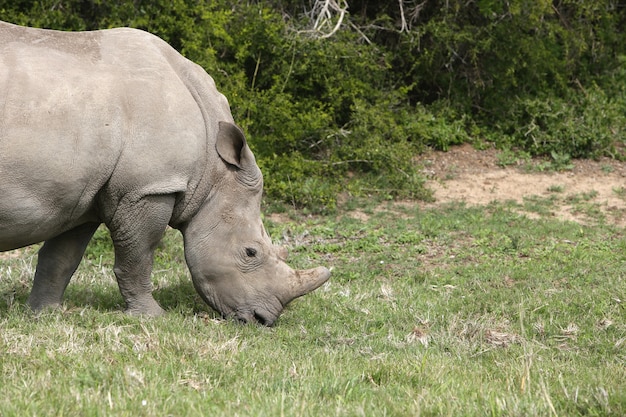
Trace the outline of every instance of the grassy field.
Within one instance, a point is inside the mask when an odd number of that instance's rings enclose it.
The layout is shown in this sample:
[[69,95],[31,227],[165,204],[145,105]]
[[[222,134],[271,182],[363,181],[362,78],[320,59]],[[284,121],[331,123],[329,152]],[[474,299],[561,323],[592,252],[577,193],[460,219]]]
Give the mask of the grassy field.
[[[555,220],[549,216],[550,200],[528,200],[525,207],[512,203],[476,208],[453,205],[429,209],[392,204],[344,211],[330,217],[307,217],[294,213],[283,214],[280,222],[265,221],[271,236],[291,249],[291,264],[296,267],[333,266],[332,280],[316,292],[292,303],[273,329],[221,321],[194,293],[183,259],[181,237],[169,230],[157,255],[154,278],[155,296],[169,313],[154,320],[121,314],[122,302],[111,270],[112,256],[106,232],[99,231],[67,292],[65,309],[35,317],[25,306],[36,259],[36,248],[25,249],[16,256],[0,255],[0,416],[56,415],[190,416],[197,415],[267,416],[420,416],[593,416],[626,415],[626,241],[623,229],[604,224],[600,216],[588,226]],[[533,218],[520,213],[520,209],[535,211]]]

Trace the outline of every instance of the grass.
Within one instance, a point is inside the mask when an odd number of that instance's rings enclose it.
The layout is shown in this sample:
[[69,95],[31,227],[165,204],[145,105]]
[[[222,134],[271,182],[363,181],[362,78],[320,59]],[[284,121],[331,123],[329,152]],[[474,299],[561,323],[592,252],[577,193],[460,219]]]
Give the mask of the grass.
[[[265,222],[271,235],[291,248],[291,264],[299,268],[322,264],[335,268],[330,283],[291,304],[273,329],[245,326],[218,319],[195,294],[184,265],[180,236],[169,230],[157,255],[154,278],[155,296],[170,313],[158,319],[132,318],[120,312],[122,301],[111,272],[112,258],[106,233],[99,231],[67,292],[65,309],[35,316],[25,308],[37,248],[28,248],[15,257],[0,256],[0,416],[27,415],[168,415],[315,416],[319,415],[526,416],[626,415],[626,242],[624,230],[599,222],[590,226],[556,220],[549,215],[528,217],[509,206],[495,203],[480,209],[454,204],[429,210],[389,203],[326,217],[307,217],[291,212],[280,223]],[[529,201],[535,207],[547,204],[543,201]]]

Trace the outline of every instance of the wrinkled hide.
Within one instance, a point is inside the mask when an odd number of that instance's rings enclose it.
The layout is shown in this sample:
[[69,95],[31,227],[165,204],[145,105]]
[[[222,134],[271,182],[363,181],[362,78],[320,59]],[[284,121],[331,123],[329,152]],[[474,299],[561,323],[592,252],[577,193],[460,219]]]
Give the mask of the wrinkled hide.
[[115,252],[114,272],[129,312],[153,315],[163,312],[150,293],[153,252],[168,224],[183,233],[186,258],[195,288],[204,300],[225,317],[271,325],[290,301],[317,288],[329,278],[330,272],[324,267],[303,271],[292,270],[284,261],[284,251],[273,246],[261,222],[260,209],[263,178],[241,130],[234,123],[226,98],[218,92],[211,77],[200,67],[184,58],[159,38],[133,28],[71,33],[27,28],[0,22],[0,250],[10,250],[43,241],[29,303],[34,310],[60,305],[64,291],[96,229],[103,222],[110,230]]

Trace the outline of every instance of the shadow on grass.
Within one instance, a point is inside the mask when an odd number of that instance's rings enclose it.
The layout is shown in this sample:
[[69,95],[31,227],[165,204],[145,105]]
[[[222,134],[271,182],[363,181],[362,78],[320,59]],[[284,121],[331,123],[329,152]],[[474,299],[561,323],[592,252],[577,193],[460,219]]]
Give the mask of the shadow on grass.
[[[102,285],[94,287],[88,287],[81,285],[69,285],[64,296],[64,307],[67,311],[80,310],[87,308],[103,312],[123,312],[126,306],[116,285]],[[209,308],[201,299],[195,290],[191,282],[180,281],[169,285],[155,289],[153,294],[158,303],[169,313],[195,314],[201,311],[207,313],[212,317],[219,317],[219,315]],[[15,289],[11,289],[0,293],[0,315],[4,315],[17,306],[27,309],[26,305],[29,294],[31,288],[22,287]]]

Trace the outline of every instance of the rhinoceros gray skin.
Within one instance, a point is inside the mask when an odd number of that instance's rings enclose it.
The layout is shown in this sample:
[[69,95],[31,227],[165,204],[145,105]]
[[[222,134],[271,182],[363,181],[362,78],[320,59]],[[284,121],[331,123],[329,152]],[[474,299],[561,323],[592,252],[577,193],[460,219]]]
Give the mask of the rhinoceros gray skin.
[[213,79],[199,66],[186,59],[158,37],[136,29],[122,28],[89,32],[65,32],[28,28],[0,22],[0,252],[42,242],[29,303],[34,311],[61,305],[64,292],[98,226],[103,222],[110,230],[115,252],[114,272],[128,312],[155,316],[164,312],[152,296],[151,275],[154,251],[168,225],[183,232],[186,259],[194,286],[203,299],[223,316],[272,326],[288,302],[317,288],[329,278],[331,272],[323,267],[300,271],[293,270],[284,262],[285,252],[272,244],[260,218],[263,178],[241,130],[234,123],[226,97],[217,91]]

